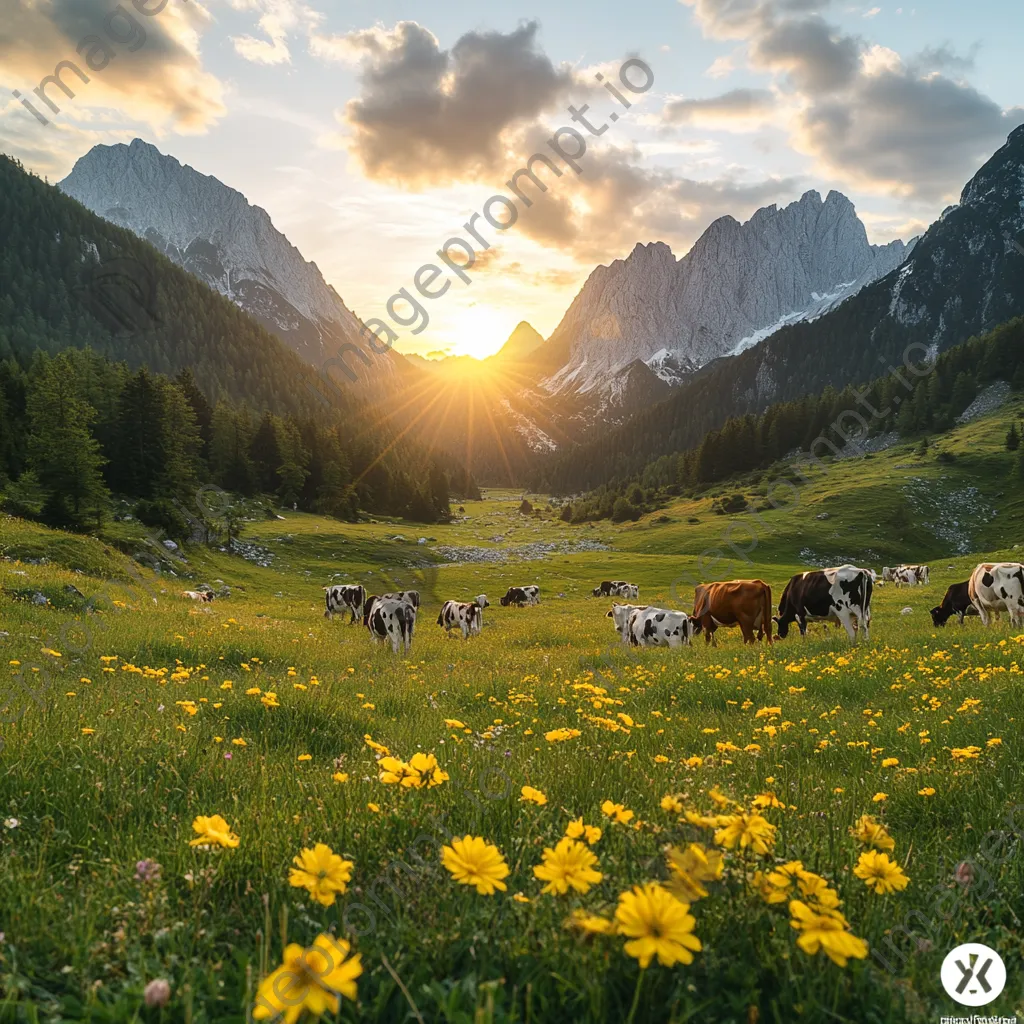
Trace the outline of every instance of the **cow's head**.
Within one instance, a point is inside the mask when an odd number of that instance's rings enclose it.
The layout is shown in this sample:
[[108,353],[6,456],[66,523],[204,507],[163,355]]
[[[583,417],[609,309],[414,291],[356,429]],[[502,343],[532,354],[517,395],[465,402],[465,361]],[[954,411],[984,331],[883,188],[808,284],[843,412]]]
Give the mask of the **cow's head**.
[[602,592],[602,587],[597,587],[592,590],[592,596],[597,597],[601,596]]
[[502,607],[509,605],[509,595],[507,594],[500,598],[499,602]]
[[930,612],[934,626],[939,627],[944,627],[952,612],[945,612],[941,606],[930,609]]
[[488,607],[489,603],[487,598],[485,594],[480,594],[475,599],[475,604],[481,609]]
[[777,634],[778,638],[783,639],[787,638],[789,626],[792,620],[785,618],[780,615],[772,616],[777,628]]

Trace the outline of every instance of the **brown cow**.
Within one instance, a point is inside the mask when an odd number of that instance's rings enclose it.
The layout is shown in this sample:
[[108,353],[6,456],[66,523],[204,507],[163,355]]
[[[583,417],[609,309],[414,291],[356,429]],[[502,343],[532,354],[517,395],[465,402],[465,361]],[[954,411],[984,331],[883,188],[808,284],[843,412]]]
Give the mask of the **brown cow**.
[[767,643],[772,644],[772,599],[770,586],[760,580],[737,580],[733,581],[698,585],[695,589],[693,619],[697,620],[698,628],[704,631],[706,643],[716,643],[714,633],[719,626],[740,626],[745,643],[755,643],[754,630],[759,641],[767,635]]

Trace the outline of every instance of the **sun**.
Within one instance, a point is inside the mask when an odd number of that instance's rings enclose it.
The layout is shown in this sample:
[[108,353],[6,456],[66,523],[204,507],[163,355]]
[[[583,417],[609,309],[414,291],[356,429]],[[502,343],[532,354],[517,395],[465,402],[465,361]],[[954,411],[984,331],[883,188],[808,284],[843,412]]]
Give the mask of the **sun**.
[[514,326],[507,313],[488,306],[476,304],[457,312],[454,316],[450,329],[445,332],[451,345],[452,355],[467,355],[477,359],[484,359],[498,351],[507,339]]

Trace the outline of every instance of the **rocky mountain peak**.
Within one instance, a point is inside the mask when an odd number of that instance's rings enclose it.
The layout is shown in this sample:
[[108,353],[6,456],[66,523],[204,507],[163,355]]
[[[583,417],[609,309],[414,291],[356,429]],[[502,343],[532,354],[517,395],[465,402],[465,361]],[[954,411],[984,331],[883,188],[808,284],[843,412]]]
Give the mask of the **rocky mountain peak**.
[[871,246],[853,203],[839,191],[830,191],[824,201],[818,191],[808,190],[800,199],[781,208],[774,204],[759,209],[744,224],[727,215],[715,220],[681,259],[663,242],[637,244],[626,259],[595,269],[550,338],[551,350],[568,353],[565,363],[544,382],[548,390],[586,392],[602,387],[623,368],[640,359],[671,384],[712,360],[758,343],[784,324],[819,315],[902,263],[907,251],[901,240],[882,247]]
[[[97,145],[80,159],[58,187],[96,213],[150,241],[176,263],[228,297],[313,363],[335,353],[342,342],[358,338],[361,324],[313,264],[275,228],[268,213],[214,177],[200,172],[138,138],[129,144]],[[383,370],[391,360],[376,360]]]

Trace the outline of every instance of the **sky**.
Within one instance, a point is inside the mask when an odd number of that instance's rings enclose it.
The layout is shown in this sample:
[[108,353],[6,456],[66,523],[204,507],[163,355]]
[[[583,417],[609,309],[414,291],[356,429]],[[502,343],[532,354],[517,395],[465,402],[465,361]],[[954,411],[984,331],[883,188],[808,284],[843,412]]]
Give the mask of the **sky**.
[[[1024,118],[1018,46],[1024,35],[1024,6],[1017,0],[933,0],[915,5],[855,4],[821,0],[588,0],[429,4],[406,0],[4,0],[0,32],[0,149],[51,181],[59,181],[92,146],[144,139],[183,162],[216,177],[268,211],[275,224],[363,319],[386,316],[387,303],[402,287],[415,294],[414,275],[471,221],[487,245],[440,296],[423,302],[430,319],[424,331],[401,333],[394,347],[406,353],[487,356],[522,319],[549,336],[594,267],[626,257],[637,243],[664,241],[681,257],[716,217],[747,219],[761,206],[794,202],[807,190],[838,190],[852,198],[874,244],[917,235],[959,196],[962,186]],[[85,84],[64,73],[75,93],[44,126],[20,103],[61,60],[87,60],[99,65]],[[551,162],[534,164],[546,192],[520,179],[524,202],[505,183],[536,152]]]

